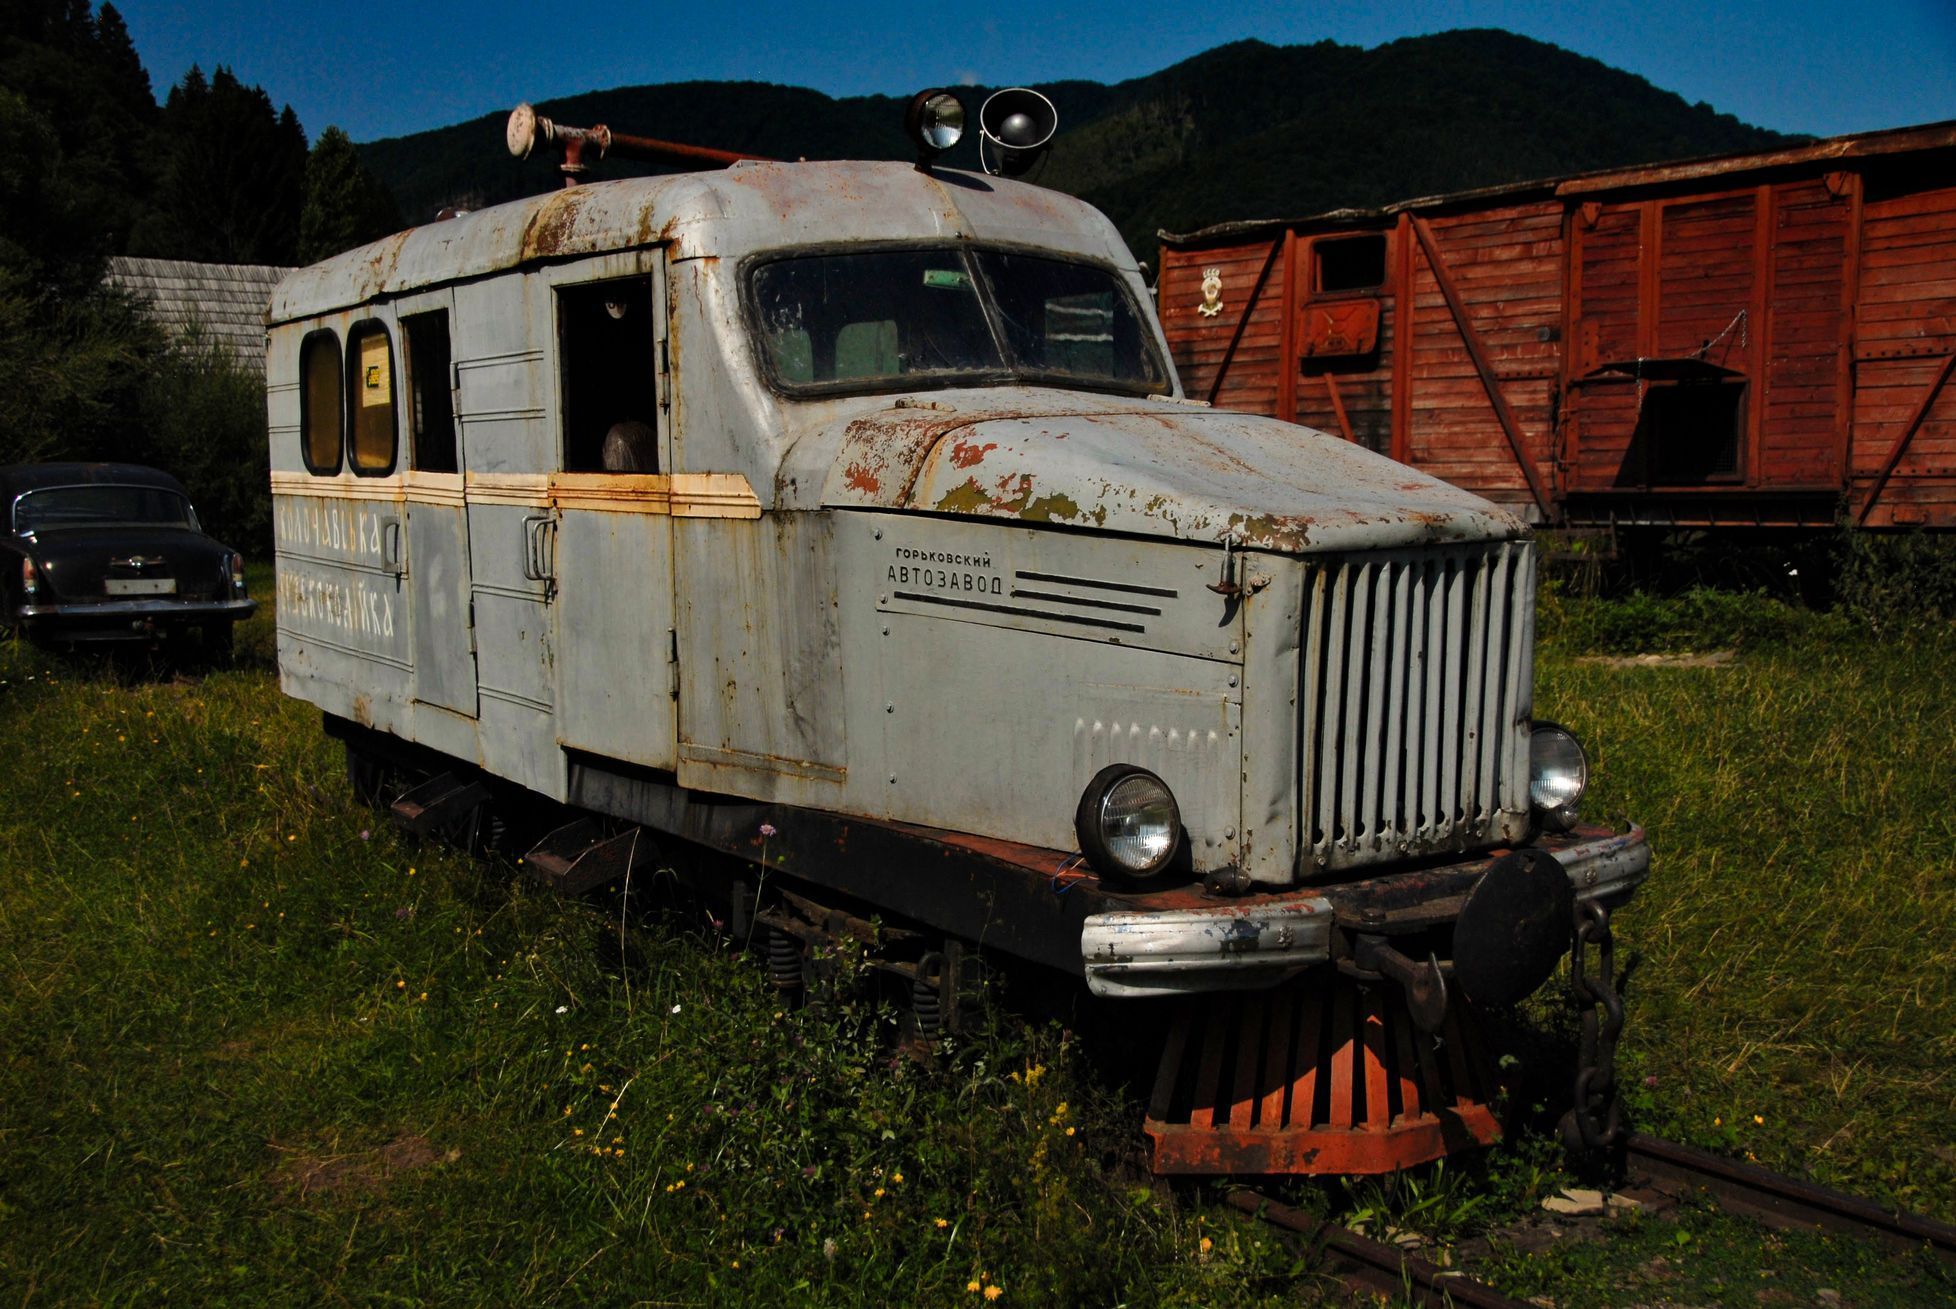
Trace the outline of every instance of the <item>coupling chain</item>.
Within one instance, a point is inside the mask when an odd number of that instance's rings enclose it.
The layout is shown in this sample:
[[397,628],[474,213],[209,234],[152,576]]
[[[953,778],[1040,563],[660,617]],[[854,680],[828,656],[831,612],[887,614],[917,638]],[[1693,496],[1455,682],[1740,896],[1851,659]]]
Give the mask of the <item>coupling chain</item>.
[[1616,983],[1613,936],[1608,908],[1594,898],[1581,898],[1575,904],[1574,942],[1571,954],[1571,977],[1577,1005],[1581,1008],[1578,1060],[1574,1084],[1574,1104],[1562,1123],[1565,1143],[1572,1149],[1592,1154],[1615,1146],[1622,1133],[1622,1108],[1616,1085],[1616,1051],[1624,1020],[1624,1005]]

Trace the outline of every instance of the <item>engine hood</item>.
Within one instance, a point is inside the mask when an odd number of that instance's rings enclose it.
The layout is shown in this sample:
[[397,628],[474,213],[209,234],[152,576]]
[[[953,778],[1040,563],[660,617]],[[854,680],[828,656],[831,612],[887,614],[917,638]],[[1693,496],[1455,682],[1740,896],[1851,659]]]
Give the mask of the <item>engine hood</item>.
[[1212,543],[1231,538],[1238,547],[1285,553],[1314,553],[1518,537],[1529,530],[1520,519],[1487,501],[1401,464],[1321,432],[1270,419],[1183,404],[1012,388],[898,401],[841,424],[840,452],[824,486],[825,505],[1010,519]]

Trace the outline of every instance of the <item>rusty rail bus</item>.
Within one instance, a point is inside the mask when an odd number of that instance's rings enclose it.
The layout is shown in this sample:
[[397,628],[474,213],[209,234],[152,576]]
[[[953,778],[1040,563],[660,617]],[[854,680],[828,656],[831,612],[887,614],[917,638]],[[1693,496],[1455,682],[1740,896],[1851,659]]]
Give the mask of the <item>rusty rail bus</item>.
[[[835,904],[867,905],[900,923],[920,995],[955,984],[955,953],[979,947],[1066,970],[1111,1003],[1180,998],[1149,1123],[1163,1171],[1385,1171],[1495,1135],[1470,1010],[1535,990],[1575,941],[1607,946],[1608,915],[1647,875],[1645,839],[1576,822],[1587,765],[1573,736],[1532,719],[1535,547],[1518,516],[1343,440],[1187,399],[1135,261],[1109,222],[1085,203],[1002,176],[932,167],[953,110],[920,95],[919,162],[776,163],[586,184],[413,229],[288,275],[270,308],[268,379],[282,689],[319,707],[369,794],[389,767],[419,760],[421,780],[394,808],[423,826],[463,813],[499,785],[572,806],[583,814],[527,862],[573,891],[631,868],[644,828],[758,863],[789,898],[756,903],[746,881],[720,888],[736,912],[769,924],[781,972]],[[1573,1134],[1593,1143],[1614,1131],[1609,1053],[1620,1019],[1607,970],[1590,976],[1591,1035]],[[980,117],[1009,174],[1050,120]],[[589,153],[600,129],[556,129]]]

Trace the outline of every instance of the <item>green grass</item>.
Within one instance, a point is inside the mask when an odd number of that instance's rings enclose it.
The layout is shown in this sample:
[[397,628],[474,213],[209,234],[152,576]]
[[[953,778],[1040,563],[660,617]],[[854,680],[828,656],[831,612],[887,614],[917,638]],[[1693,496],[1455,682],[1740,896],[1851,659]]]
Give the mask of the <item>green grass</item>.
[[[182,680],[0,643],[0,735],[10,755],[0,834],[0,1303],[989,1303],[1126,1304],[1293,1303],[1323,1290],[1313,1271],[1198,1189],[1141,1185],[1105,1171],[1133,1142],[1139,1109],[1102,1084],[1066,1032],[988,1019],[930,1067],[892,1055],[887,1014],[859,999],[820,1012],[788,1008],[703,916],[632,920],[531,892],[511,868],[407,842],[347,797],[339,756],[311,710],[277,694],[264,615],[242,633],[239,667]],[[1626,618],[1563,607],[1547,626],[1539,701],[1589,741],[1598,777],[1594,812],[1632,814],[1651,829],[1658,867],[1619,933],[1646,957],[1634,985],[1625,1067],[1642,1124],[1949,1217],[1956,1213],[1951,908],[1952,641],[1882,645],[1807,615],[1777,615],[1722,668],[1624,668],[1580,661]],[[1922,1270],[1849,1247],[1780,1242],[1744,1224],[1690,1211],[1548,1256],[1489,1256],[1504,1287],[1573,1304],[1616,1302],[1628,1288],[1753,1304],[1742,1269],[1776,1261],[1786,1289],[1852,1282],[1865,1303],[1931,1302]],[[1361,1209],[1459,1239],[1526,1212],[1563,1180],[1545,1143],[1531,1138],[1438,1177],[1306,1196],[1318,1210]],[[1692,1242],[1692,1281],[1652,1281],[1652,1252],[1676,1249]]]
[[[1649,830],[1655,858],[1651,881],[1619,923],[1621,944],[1644,955],[1633,984],[1625,1073],[1641,1121],[1652,1130],[1711,1145],[1950,1219],[1956,1209],[1956,863],[1956,634],[1947,629],[1912,640],[1878,641],[1835,619],[1760,602],[1750,630],[1770,633],[1739,644],[1738,658],[1723,667],[1621,667],[1584,659],[1582,642],[1548,639],[1539,656],[1538,711],[1566,723],[1588,743],[1596,778],[1592,814],[1633,818]],[[1564,630],[1609,630],[1613,620],[1576,618]]]
[[98,662],[56,660],[22,645],[0,645],[0,724],[11,755],[0,860],[0,1300],[9,1303],[988,1303],[1093,1303],[1214,1302],[1264,1265],[1284,1288],[1292,1262],[1232,1221],[1152,1187],[1108,1187],[1098,1161],[1125,1143],[1132,1119],[1079,1072],[1072,1041],[1056,1029],[978,1031],[933,1069],[893,1055],[872,1005],[785,1010],[762,975],[700,921],[624,925],[629,968],[619,966],[620,923],[597,908],[530,893],[510,868],[404,842],[347,798],[337,753],[308,708],[280,697],[261,657],[269,637],[261,620],[245,637],[246,666],[192,682],[124,677]]

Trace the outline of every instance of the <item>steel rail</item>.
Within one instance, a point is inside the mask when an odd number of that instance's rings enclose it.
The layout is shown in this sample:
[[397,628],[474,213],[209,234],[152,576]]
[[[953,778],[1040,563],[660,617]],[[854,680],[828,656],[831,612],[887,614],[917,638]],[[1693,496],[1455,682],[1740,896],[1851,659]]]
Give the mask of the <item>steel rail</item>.
[[1528,1305],[1468,1276],[1444,1268],[1414,1254],[1312,1216],[1255,1191],[1241,1190],[1228,1193],[1227,1203],[1247,1215],[1301,1237],[1330,1255],[1332,1274],[1354,1290],[1384,1295],[1434,1309],[1533,1309]]
[[1731,1160],[1697,1148],[1642,1134],[1633,1134],[1626,1140],[1626,1162],[1661,1184],[1666,1180],[1704,1188],[1725,1210],[1757,1219],[1768,1226],[1876,1237],[1892,1245],[1913,1249],[1929,1248],[1945,1259],[1956,1260],[1956,1226],[1894,1209],[1836,1190],[1776,1173],[1757,1165]]

